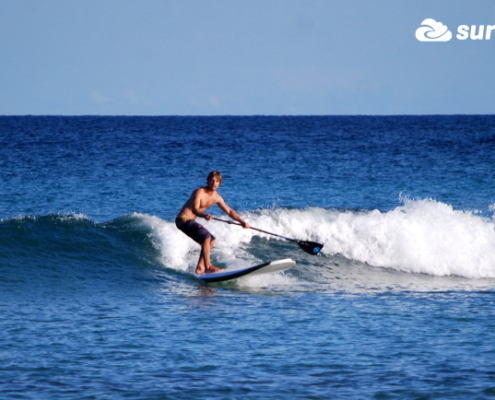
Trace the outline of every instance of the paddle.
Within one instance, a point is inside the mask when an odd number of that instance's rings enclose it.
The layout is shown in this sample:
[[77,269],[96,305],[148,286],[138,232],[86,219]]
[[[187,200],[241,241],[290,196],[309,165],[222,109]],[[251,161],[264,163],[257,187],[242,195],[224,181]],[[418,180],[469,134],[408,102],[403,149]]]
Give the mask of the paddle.
[[[296,242],[300,247],[302,249],[309,254],[314,255],[318,254],[324,245],[316,242],[308,241],[304,241],[288,238],[284,236],[269,232],[257,228],[251,227],[249,228],[257,231],[267,234],[281,238],[289,241]],[[224,220],[213,216],[213,219],[222,222],[235,225],[242,226],[240,223],[231,221]]]

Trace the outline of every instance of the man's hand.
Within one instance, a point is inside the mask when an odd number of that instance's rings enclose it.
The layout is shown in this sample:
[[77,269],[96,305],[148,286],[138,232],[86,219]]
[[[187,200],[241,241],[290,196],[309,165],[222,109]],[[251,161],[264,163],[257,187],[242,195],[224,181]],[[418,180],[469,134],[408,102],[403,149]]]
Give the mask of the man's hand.
[[214,216],[210,214],[206,214],[206,216],[204,218],[208,221],[212,219],[213,217]]
[[242,227],[245,229],[250,229],[250,226],[247,222],[243,221],[245,222],[241,223]]

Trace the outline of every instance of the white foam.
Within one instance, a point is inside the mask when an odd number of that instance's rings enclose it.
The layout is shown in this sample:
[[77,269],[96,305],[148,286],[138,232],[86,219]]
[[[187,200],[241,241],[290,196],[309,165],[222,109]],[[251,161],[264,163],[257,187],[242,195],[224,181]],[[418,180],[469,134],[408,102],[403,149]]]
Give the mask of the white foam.
[[298,282],[297,279],[288,275],[287,272],[274,272],[270,273],[250,276],[249,275],[241,278],[236,281],[236,284],[239,286],[255,288],[261,288],[271,286],[291,286]]
[[[175,223],[163,220],[158,217],[142,214],[133,214],[139,219],[150,229],[150,239],[156,249],[159,251],[163,265],[169,268],[185,272],[192,272],[198,260],[200,252],[200,246],[176,228]],[[253,265],[253,262],[260,262],[247,253],[244,249],[245,245],[249,242],[252,236],[252,232],[241,228],[233,228],[226,224],[216,222],[214,227],[212,227],[213,222],[199,221],[212,232],[213,232],[217,240],[212,256],[219,262],[227,266],[235,265],[235,267],[240,268]]]
[[174,223],[168,222],[159,218],[159,217],[143,214],[134,213],[133,216],[137,218],[150,230],[149,237],[154,247],[159,251],[160,257],[159,261],[169,268],[185,272],[192,263],[193,254],[195,249],[195,244],[176,228]]
[[327,216],[321,238],[327,244],[323,251],[329,254],[340,254],[349,259],[356,260],[374,266],[391,268],[402,271],[442,276],[455,275],[471,278],[495,278],[495,227],[493,221],[482,217],[473,212],[454,210],[450,205],[432,200],[405,200],[403,205],[389,212],[383,213],[377,210],[367,213],[342,212]]

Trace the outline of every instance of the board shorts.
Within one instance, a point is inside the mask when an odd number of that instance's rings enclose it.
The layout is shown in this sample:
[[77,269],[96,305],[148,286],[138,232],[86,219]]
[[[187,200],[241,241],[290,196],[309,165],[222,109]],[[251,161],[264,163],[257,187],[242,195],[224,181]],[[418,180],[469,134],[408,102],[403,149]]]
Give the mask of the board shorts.
[[196,242],[201,245],[202,245],[207,238],[211,238],[211,240],[217,239],[203,226],[192,219],[186,220],[178,216],[175,221],[176,227]]

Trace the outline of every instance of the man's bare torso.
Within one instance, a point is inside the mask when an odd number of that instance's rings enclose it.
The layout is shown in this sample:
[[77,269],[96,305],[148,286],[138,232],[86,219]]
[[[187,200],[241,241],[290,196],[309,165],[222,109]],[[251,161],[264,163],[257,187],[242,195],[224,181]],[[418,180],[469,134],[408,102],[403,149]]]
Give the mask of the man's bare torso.
[[185,204],[181,210],[178,215],[184,219],[196,219],[197,215],[193,211],[196,206],[196,211],[199,212],[204,213],[206,209],[207,209],[213,205],[218,203],[223,199],[216,191],[206,188],[202,187],[195,190]]

